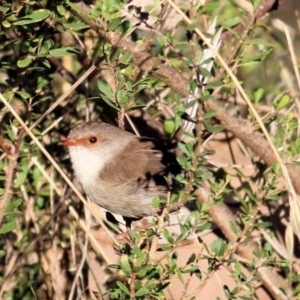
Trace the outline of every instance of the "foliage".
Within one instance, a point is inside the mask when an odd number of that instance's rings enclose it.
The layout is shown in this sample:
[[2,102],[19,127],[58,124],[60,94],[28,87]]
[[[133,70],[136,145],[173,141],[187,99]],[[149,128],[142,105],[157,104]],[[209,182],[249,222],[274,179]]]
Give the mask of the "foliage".
[[[196,32],[196,27],[207,36],[208,27],[218,15],[217,28],[223,27],[221,56],[233,70],[266,127],[283,161],[298,166],[297,160],[300,152],[298,92],[290,55],[286,50],[286,42],[270,16],[259,20],[260,1],[239,5],[239,1],[219,1],[202,4],[198,1],[180,1],[174,6],[168,1],[158,5],[151,2],[143,8],[115,0],[89,1],[15,1],[1,1],[0,67],[1,110],[0,211],[0,257],[1,261],[0,298],[7,299],[136,299],[201,299],[207,295],[205,288],[216,276],[223,276],[224,285],[220,283],[212,297],[232,299],[264,299],[263,289],[271,295],[279,290],[281,295],[296,296],[300,289],[298,266],[294,258],[294,238],[286,211],[289,191],[285,186],[280,166],[269,162],[256,148],[254,133],[237,136],[227,130],[225,121],[220,116],[224,106],[235,127],[246,128],[244,118],[258,133],[260,129],[253,113],[244,102],[231,78],[217,60],[210,72],[199,62],[207,47]],[[89,228],[89,217],[84,222],[84,206],[39,146],[39,141],[70,178],[72,173],[66,151],[57,144],[78,121],[87,119],[104,121],[150,137],[172,139],[185,116],[184,111],[195,103],[199,104],[194,121],[196,130],[186,133],[187,140],[177,143],[182,154],[177,159],[185,171],[175,178],[182,186],[181,190],[172,194],[161,215],[156,216],[144,230],[134,229],[121,242],[109,240],[103,228]],[[190,213],[174,216],[168,208],[186,204]],[[280,277],[281,286],[275,285],[259,287],[270,275]],[[32,140],[16,116],[20,117],[31,130],[36,140]],[[187,95],[203,89],[192,102],[186,104]],[[119,231],[114,221],[107,217],[112,232]],[[95,265],[101,266],[101,278],[94,271]],[[207,168],[207,160],[216,164],[216,168]],[[199,80],[199,74],[209,81],[206,85]],[[161,199],[154,199],[153,205],[161,205]],[[175,9],[182,11],[183,17],[175,13]],[[222,153],[231,146],[231,152]],[[88,69],[91,74],[84,78]]]

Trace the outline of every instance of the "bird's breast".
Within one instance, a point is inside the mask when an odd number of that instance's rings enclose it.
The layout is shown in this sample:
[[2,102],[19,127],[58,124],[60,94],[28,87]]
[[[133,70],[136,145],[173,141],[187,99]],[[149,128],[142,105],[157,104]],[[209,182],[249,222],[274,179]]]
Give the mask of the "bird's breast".
[[97,153],[89,151],[83,147],[70,147],[70,155],[72,163],[73,168],[76,176],[78,180],[83,186],[84,190],[88,189],[89,186],[93,186],[97,181],[99,172],[105,167],[105,163],[102,157]]

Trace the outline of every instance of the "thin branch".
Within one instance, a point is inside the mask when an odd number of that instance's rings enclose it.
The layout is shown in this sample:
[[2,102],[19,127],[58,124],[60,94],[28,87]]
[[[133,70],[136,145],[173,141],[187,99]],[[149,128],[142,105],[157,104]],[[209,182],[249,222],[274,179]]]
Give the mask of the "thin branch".
[[24,135],[24,131],[25,130],[21,129],[18,135],[17,140],[13,146],[9,147],[5,141],[0,136],[0,146],[6,154],[8,157],[8,163],[7,167],[5,171],[5,179],[4,192],[2,198],[0,202],[0,226],[2,223],[6,208],[12,194],[12,189],[15,171],[16,166],[18,157],[19,155],[19,149]]
[[11,197],[12,193],[12,188],[15,170],[17,160],[18,156],[18,153],[14,153],[16,154],[10,155],[8,157],[8,163],[7,167],[5,171],[5,181],[4,192],[2,198],[0,202],[0,226],[2,223],[3,219],[7,205]]

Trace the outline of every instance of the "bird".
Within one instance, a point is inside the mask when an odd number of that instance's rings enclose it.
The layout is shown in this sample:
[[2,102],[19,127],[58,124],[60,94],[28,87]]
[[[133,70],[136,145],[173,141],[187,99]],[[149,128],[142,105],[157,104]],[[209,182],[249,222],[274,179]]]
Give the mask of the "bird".
[[70,157],[75,175],[86,194],[91,200],[108,211],[123,216],[127,230],[130,230],[132,221],[140,219],[146,216],[152,216],[161,209],[154,210],[152,206],[152,200],[156,197],[166,199],[169,192],[177,190],[180,184],[173,178],[183,171],[176,158],[176,144],[166,140],[141,137],[109,124],[102,122],[84,122],[74,127],[70,132],[67,138],[61,141],[60,144],[69,148]]
[[[151,201],[156,197],[166,199],[169,192],[175,192],[181,185],[174,179],[178,174],[182,174],[183,170],[176,158],[176,143],[137,136],[114,126],[101,122],[86,122],[78,125],[70,131],[68,138],[60,142],[62,146],[68,146],[74,171],[78,180],[82,185],[85,192],[90,199],[109,211],[123,216],[128,231],[131,227],[131,221],[155,214]],[[192,133],[195,127],[195,123],[189,121],[195,119],[199,101],[195,101],[198,96],[198,87],[187,97],[185,113],[190,119],[181,119],[181,132]],[[221,44],[222,27],[216,32],[217,17],[215,18],[209,28],[210,40],[217,52]],[[214,62],[215,53],[208,48],[203,51],[203,55],[199,62],[200,66],[210,72]],[[200,73],[194,76],[197,81],[202,83],[202,93],[209,78]],[[189,140],[189,135],[182,135],[181,139],[184,143]],[[206,166],[214,168],[214,165],[209,164]]]

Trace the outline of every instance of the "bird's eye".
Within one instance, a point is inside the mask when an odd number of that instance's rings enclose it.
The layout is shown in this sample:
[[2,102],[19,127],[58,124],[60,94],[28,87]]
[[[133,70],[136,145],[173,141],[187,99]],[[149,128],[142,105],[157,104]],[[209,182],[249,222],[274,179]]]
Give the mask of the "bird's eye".
[[93,136],[93,137],[90,138],[89,141],[91,144],[95,144],[97,142],[97,138]]

